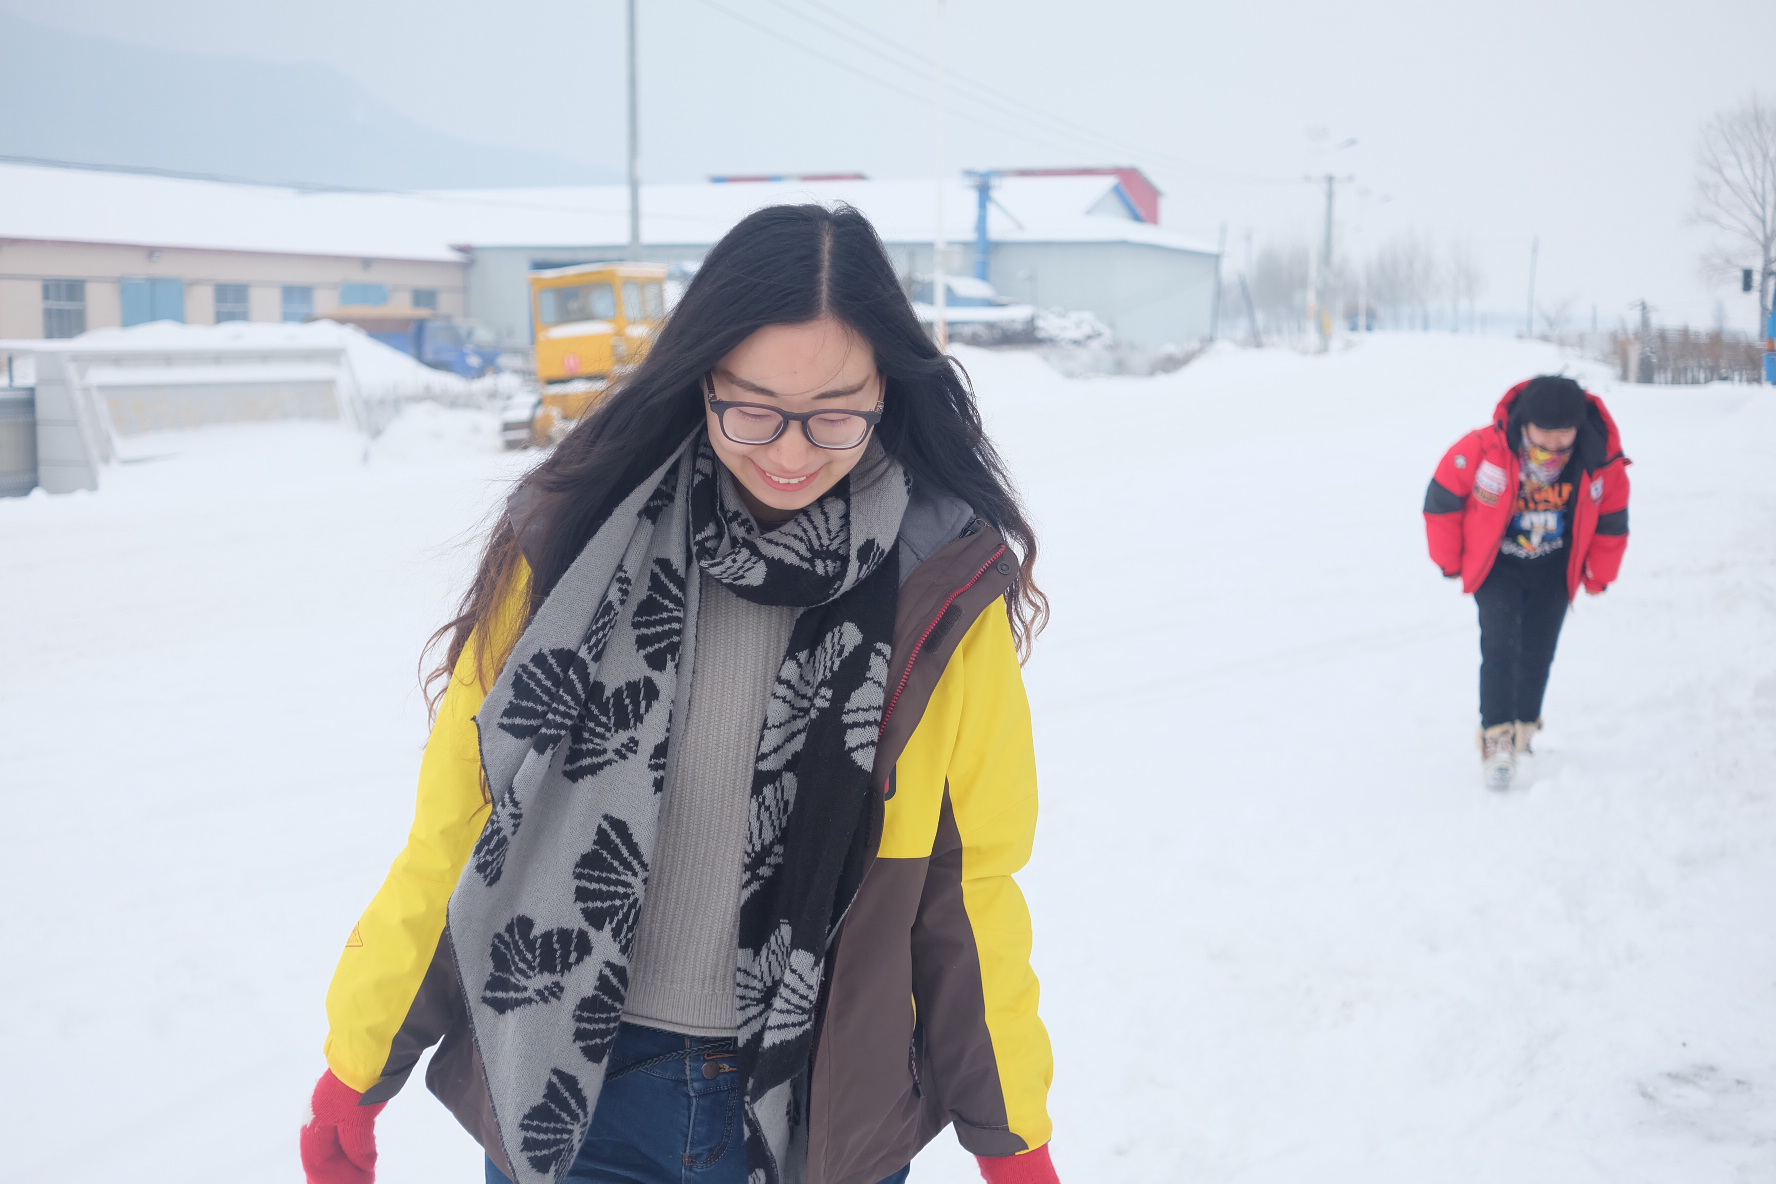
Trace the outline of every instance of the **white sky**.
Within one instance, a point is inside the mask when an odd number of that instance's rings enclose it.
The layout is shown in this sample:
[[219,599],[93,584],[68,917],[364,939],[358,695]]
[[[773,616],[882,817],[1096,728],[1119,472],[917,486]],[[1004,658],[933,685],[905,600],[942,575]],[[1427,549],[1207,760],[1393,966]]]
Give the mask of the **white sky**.
[[[1229,258],[1238,266],[1244,233],[1317,240],[1324,191],[1296,181],[1253,185],[1239,177],[1292,178],[1331,166],[1380,198],[1340,228],[1373,243],[1404,228],[1472,246],[1487,276],[1481,306],[1509,312],[1525,307],[1530,238],[1541,235],[1540,305],[1571,301],[1576,321],[1588,323],[1593,303],[1606,327],[1644,295],[1665,321],[1711,324],[1720,300],[1732,325],[1751,328],[1756,306],[1731,283],[1705,283],[1695,262],[1708,237],[1687,223],[1693,145],[1700,122],[1771,78],[1776,6],[1768,0],[1700,0],[1680,6],[1640,0],[1490,0],[1457,4],[1371,0],[1192,5],[1139,0],[944,0],[945,58],[956,73],[1004,94],[1039,125],[964,103],[960,81],[947,137],[950,168],[1131,162],[1144,167],[1166,193],[1165,223],[1206,232],[1231,224]],[[315,0],[275,5],[216,0],[0,0],[0,10],[67,30],[222,56],[317,60],[337,67],[403,113],[473,139],[531,147],[620,169],[623,158],[621,0]],[[875,176],[928,176],[937,164],[929,81],[806,22],[806,13],[869,45],[869,36],[826,15],[836,12],[923,52],[938,44],[936,0],[641,0],[644,175],[651,180],[688,180],[719,172],[860,170]],[[1307,130],[1360,141],[1331,160],[1315,157]],[[736,19],[737,15],[817,52],[808,53]],[[1043,120],[1051,116],[1088,130],[1078,135]]]

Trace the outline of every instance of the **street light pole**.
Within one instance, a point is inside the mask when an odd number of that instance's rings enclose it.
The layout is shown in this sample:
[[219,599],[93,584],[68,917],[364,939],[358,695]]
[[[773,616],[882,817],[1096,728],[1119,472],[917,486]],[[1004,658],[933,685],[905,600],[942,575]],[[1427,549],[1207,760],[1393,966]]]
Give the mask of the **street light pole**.
[[[1334,209],[1336,178],[1330,172],[1324,177],[1326,188],[1324,241],[1321,269],[1322,282],[1330,288],[1332,281],[1332,266],[1334,254]],[[1323,309],[1322,350],[1330,350],[1332,334],[1339,312],[1335,306],[1328,315]],[[1337,300],[1335,293],[1330,299]]]
[[[1316,324],[1321,336],[1321,351],[1329,350],[1339,314],[1338,302],[1339,294],[1332,290],[1333,276],[1335,221],[1335,190],[1338,183],[1355,181],[1354,176],[1339,177],[1329,172],[1322,177],[1326,187],[1324,237],[1315,278],[1312,282]],[[1343,148],[1356,142],[1351,140],[1337,147]]]
[[639,146],[636,7],[636,0],[626,0],[627,82],[627,176],[629,195],[629,229],[628,258],[632,261],[640,260],[642,253],[638,160]]

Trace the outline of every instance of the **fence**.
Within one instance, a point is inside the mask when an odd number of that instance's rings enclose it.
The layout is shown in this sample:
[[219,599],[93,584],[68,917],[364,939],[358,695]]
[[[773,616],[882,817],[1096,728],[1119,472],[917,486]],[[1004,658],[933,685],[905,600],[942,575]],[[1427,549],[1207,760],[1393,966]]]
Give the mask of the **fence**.
[[1762,382],[1764,364],[1762,342],[1739,334],[1714,331],[1706,333],[1686,328],[1663,328],[1635,334],[1615,333],[1611,339],[1612,353],[1622,380],[1641,383],[1699,384],[1717,381]]

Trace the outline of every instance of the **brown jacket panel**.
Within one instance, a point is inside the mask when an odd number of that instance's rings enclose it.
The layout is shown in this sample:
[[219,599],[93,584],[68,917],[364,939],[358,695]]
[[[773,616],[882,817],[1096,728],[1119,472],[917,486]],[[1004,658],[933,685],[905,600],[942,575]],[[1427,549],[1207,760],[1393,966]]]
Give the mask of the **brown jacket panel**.
[[[913,959],[910,937],[926,875],[927,859],[878,859],[873,863],[847,917],[834,960],[814,1059],[810,1093],[809,1184],[873,1184],[903,1167],[915,1152],[943,1128],[942,1116],[933,1103],[921,1097],[914,1059],[915,1015],[911,990]],[[847,957],[846,946],[868,944]]]
[[962,889],[963,845],[946,787],[935,844],[911,936],[913,985],[919,1020],[919,1045],[926,1070],[922,1075],[965,1148],[976,1155],[1007,1156],[1029,1149],[1024,1140],[1010,1131],[998,1066],[986,1018],[986,1002],[974,930],[965,908]]

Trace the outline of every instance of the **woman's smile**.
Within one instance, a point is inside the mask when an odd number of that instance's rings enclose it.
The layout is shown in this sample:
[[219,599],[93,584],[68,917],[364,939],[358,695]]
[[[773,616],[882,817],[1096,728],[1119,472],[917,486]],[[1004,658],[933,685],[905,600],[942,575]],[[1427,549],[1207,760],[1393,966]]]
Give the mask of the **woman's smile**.
[[782,475],[774,473],[748,458],[753,467],[767,480],[780,489],[791,492],[799,491],[807,487],[819,474],[819,469],[797,476]]

